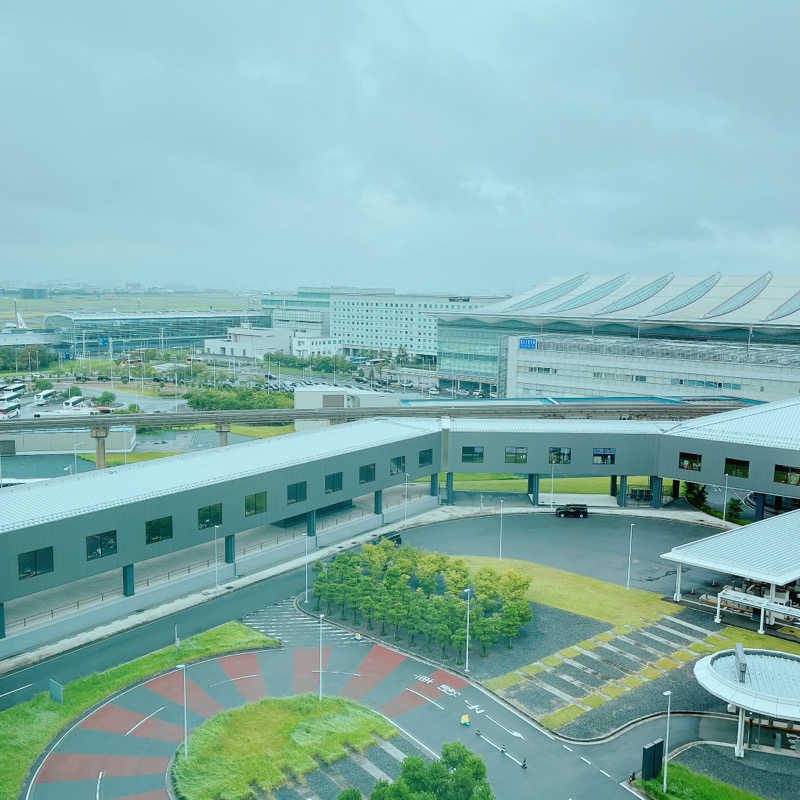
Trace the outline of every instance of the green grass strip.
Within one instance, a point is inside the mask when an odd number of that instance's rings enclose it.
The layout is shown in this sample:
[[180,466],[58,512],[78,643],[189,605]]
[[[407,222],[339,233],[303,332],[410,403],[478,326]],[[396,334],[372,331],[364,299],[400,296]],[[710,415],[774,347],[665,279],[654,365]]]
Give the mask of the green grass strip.
[[348,754],[348,747],[360,752],[375,741],[375,734],[387,739],[398,732],[387,720],[372,711],[344,698],[324,696],[321,703],[313,693],[285,698],[269,698],[218,714],[195,729],[189,739],[189,758],[185,759],[180,748],[173,765],[172,774],[177,797],[195,800],[254,797],[255,786],[266,792],[286,783],[288,773],[297,778],[319,767],[318,759],[328,764]]
[[522,679],[520,675],[515,671],[514,671],[489,679],[483,682],[488,688],[494,691],[498,691],[520,683]]
[[586,711],[574,703],[563,708],[545,715],[539,718],[539,722],[546,727],[552,729],[556,729],[561,727],[572,721]]
[[670,762],[667,774],[667,793],[662,792],[662,778],[658,777],[647,781],[636,781],[636,785],[644,789],[648,795],[656,800],[722,800],[763,800],[763,798],[747,791],[704,775],[693,772],[683,765],[677,762]]
[[279,642],[237,622],[230,622],[182,640],[179,647],[169,646],[117,666],[68,682],[64,687],[64,704],[59,704],[51,700],[48,693],[39,693],[31,699],[0,712],[0,798],[16,798],[28,769],[53,736],[70,721],[109,695],[147,676],[167,669],[181,663],[226,652],[255,648],[277,646]]

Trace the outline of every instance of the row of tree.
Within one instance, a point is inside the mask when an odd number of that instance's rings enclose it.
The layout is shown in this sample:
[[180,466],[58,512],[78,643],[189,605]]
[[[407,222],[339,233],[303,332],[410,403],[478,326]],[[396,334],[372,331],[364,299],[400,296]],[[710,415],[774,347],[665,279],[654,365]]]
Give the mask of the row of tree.
[[260,409],[265,408],[291,408],[293,404],[292,394],[284,392],[267,391],[248,387],[236,387],[231,389],[218,389],[206,388],[189,390],[183,395],[191,409],[200,410]]
[[460,664],[466,640],[466,589],[470,590],[470,638],[480,644],[482,656],[501,636],[509,649],[520,630],[532,617],[530,603],[524,598],[531,580],[513,568],[500,573],[490,567],[480,568],[471,580],[466,561],[436,552],[426,552],[405,545],[399,547],[386,538],[379,543],[365,545],[360,552],[341,553],[328,562],[315,562],[313,587],[317,610],[324,604],[330,614],[337,608],[343,619],[351,613],[354,625],[365,624],[369,630],[380,624],[380,635],[385,636],[390,629],[397,640],[404,631],[411,646],[418,644],[418,639],[428,646],[439,645],[442,658],[448,658],[449,647],[453,649]]
[[0,347],[0,371],[39,370],[43,369],[58,361],[58,356],[56,352],[46,347],[39,345],[29,345],[21,348],[15,347]]
[[[486,769],[482,759],[460,742],[443,743],[440,759],[427,763],[419,756],[406,756],[401,765],[401,773],[397,780],[390,784],[384,780],[378,780],[368,800],[494,800],[486,775]],[[361,792],[355,788],[349,788],[339,793],[336,800],[364,800]]]

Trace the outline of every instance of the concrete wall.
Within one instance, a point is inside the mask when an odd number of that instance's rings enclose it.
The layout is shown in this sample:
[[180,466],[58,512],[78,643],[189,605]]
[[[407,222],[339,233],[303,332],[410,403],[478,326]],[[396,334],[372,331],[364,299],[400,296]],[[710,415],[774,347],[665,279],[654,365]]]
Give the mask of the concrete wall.
[[[10,432],[0,434],[1,439],[14,441],[16,454],[70,454],[74,451],[78,453],[95,453],[96,445],[87,428],[80,430],[54,430]],[[110,428],[105,443],[107,452],[131,452],[136,444],[136,432],[133,426],[115,426]],[[108,425],[109,415],[94,415],[89,418],[98,424]]]

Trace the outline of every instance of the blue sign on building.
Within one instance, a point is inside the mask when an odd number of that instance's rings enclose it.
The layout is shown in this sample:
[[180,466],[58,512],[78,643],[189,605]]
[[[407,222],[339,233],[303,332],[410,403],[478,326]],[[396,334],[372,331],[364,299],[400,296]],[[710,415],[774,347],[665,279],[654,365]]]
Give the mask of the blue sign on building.
[[536,349],[537,345],[537,341],[535,337],[520,337],[519,344],[519,349]]

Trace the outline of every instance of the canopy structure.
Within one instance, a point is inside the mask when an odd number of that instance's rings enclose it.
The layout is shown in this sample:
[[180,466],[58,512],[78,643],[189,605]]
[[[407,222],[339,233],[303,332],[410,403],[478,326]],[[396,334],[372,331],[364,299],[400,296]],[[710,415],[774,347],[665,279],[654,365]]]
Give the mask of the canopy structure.
[[699,684],[713,695],[738,708],[739,720],[736,748],[736,756],[743,757],[743,727],[745,710],[771,718],[795,722],[800,720],[800,655],[762,649],[744,648],[738,643],[735,649],[722,651],[702,658],[695,664],[694,673]]

